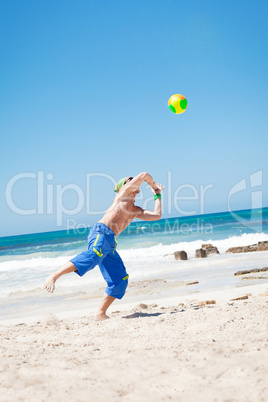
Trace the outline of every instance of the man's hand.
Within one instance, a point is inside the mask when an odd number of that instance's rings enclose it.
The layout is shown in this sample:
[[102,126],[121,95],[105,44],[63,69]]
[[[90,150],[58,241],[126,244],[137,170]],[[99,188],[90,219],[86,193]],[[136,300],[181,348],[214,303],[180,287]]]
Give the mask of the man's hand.
[[158,184],[154,185],[154,187],[151,187],[151,189],[153,193],[153,194],[157,194],[161,193],[161,191],[166,187],[161,185],[163,184],[156,183]]

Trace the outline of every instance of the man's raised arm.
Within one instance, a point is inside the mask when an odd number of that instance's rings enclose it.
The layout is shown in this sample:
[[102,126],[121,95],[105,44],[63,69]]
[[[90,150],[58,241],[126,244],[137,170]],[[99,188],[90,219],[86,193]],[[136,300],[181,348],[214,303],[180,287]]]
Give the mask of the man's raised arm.
[[152,188],[152,189],[156,190],[157,188],[153,179],[151,175],[146,172],[142,172],[136,176],[129,182],[124,186],[124,190],[132,190],[136,189],[141,186],[141,185],[144,181],[148,183]]
[[161,218],[162,214],[161,195],[161,191],[165,188],[161,184],[157,183],[155,191],[152,187],[152,191],[154,195],[155,204],[154,211],[146,210],[144,210],[140,207],[136,207],[136,213],[135,217],[142,220],[148,221],[157,220]]

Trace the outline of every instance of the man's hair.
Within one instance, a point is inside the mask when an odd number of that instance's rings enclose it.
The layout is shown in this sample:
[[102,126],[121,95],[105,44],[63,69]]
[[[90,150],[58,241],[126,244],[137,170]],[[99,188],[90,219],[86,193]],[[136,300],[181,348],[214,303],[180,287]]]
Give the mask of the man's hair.
[[134,178],[132,177],[128,177],[127,179],[126,177],[126,181],[125,179],[124,185],[128,182],[132,180]]

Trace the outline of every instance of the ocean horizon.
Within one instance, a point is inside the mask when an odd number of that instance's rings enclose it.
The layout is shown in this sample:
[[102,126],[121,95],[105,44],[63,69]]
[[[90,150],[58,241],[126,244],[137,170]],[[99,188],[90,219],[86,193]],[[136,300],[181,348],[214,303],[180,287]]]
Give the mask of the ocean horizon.
[[[259,232],[263,224],[266,225],[268,217],[268,207],[263,208],[238,210],[234,211],[228,211],[204,214],[193,215],[165,218],[155,221],[143,221],[139,220],[131,222],[130,225],[117,237],[123,237],[135,234],[154,232],[154,233],[166,231],[171,233],[175,231],[182,234],[185,232],[208,233],[210,229],[214,230],[216,221],[223,221],[230,224],[237,222],[245,225],[245,234],[247,231],[247,224],[252,227],[252,231]],[[56,230],[43,232],[25,233],[25,234],[2,236],[0,238],[0,256],[3,250],[38,245],[62,243],[67,242],[74,242],[81,238],[87,239],[87,237],[92,225],[84,225],[80,228]],[[243,229],[243,227],[233,225],[231,229]],[[210,225],[215,225],[212,229]]]

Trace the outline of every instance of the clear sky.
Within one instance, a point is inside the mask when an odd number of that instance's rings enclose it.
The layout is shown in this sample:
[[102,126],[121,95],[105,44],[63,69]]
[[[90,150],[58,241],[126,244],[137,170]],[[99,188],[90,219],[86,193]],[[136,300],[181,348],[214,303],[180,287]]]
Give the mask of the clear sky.
[[[39,1],[1,0],[0,5],[0,55],[0,130],[1,136],[0,169],[1,173],[0,190],[1,223],[0,236],[66,229],[67,219],[74,218],[76,223],[91,224],[99,218],[98,212],[108,207],[114,196],[112,179],[103,176],[108,175],[117,181],[122,177],[146,171],[166,186],[164,197],[164,217],[196,213],[224,211],[228,209],[228,195],[235,184],[241,182],[239,189],[232,196],[230,203],[233,210],[268,205],[267,121],[268,91],[267,79],[268,1],[213,1],[143,0],[127,1],[53,0]],[[167,107],[168,98],[175,93],[183,94],[188,100],[188,108],[183,115],[174,115]],[[78,213],[60,218],[61,198],[66,209],[74,209],[81,200]],[[14,205],[21,210],[40,209],[28,215],[15,212]],[[202,205],[201,186],[212,186],[207,191]],[[144,199],[137,202],[141,206],[150,193],[144,184]],[[74,184],[84,193],[84,205],[79,194],[75,193]],[[196,197],[188,200],[174,200],[179,196]],[[100,174],[90,178],[90,186],[86,185],[88,174]]]

